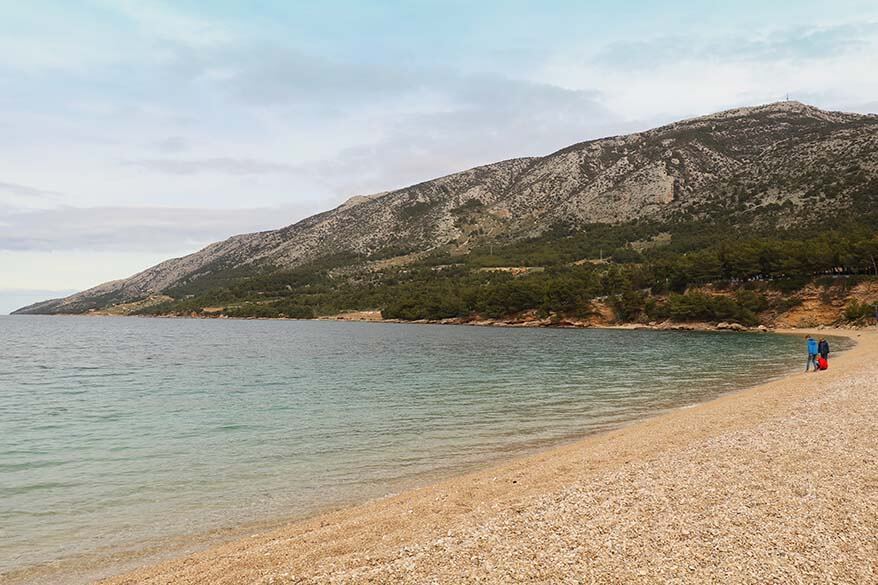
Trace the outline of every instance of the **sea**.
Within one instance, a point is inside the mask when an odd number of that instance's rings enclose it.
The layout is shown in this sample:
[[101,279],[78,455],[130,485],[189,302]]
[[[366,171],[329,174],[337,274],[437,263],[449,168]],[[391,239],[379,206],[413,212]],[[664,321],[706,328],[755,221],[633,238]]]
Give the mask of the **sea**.
[[153,318],[0,316],[0,580],[42,574],[43,568],[98,567],[103,559],[138,558],[139,551],[183,550],[172,542],[209,542],[236,534],[240,527],[271,524],[370,499],[619,426],[804,369],[803,339],[775,334],[584,329],[540,329],[285,320],[210,320]]

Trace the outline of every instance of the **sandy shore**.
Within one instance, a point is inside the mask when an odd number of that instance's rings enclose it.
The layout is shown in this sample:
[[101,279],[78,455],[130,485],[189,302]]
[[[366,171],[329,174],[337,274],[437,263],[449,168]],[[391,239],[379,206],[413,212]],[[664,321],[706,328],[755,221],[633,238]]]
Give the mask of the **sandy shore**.
[[533,456],[345,510],[324,515],[107,580],[113,584],[220,583],[691,583],[878,583],[878,331],[825,331],[819,332],[854,336],[859,345],[833,360],[828,372],[796,375],[644,421]]

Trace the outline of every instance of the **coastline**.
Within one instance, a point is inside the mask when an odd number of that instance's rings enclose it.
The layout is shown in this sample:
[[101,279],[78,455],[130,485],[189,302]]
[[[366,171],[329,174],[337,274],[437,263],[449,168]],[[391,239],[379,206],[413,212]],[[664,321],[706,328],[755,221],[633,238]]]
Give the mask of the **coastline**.
[[[470,582],[478,580],[555,582],[573,579],[600,582],[653,582],[657,580],[745,582],[781,580],[861,582],[875,576],[876,543],[863,538],[878,529],[873,471],[870,481],[868,439],[876,434],[863,428],[858,440],[839,429],[864,414],[862,400],[875,402],[878,332],[821,329],[821,333],[853,337],[859,344],[833,359],[831,370],[817,374],[798,374],[679,409],[528,456],[353,507],[324,514],[108,579],[104,583],[210,583],[426,582]],[[805,456],[800,442],[817,432],[832,457],[812,452]],[[828,540],[851,547],[825,559]],[[801,436],[793,443],[777,429],[792,425]],[[828,478],[839,485],[825,491],[813,487]],[[864,460],[859,469],[850,469],[851,458]],[[777,333],[804,335],[808,330],[782,330]],[[711,558],[719,546],[724,558]],[[829,469],[825,477],[814,470]]]
[[278,317],[231,317],[224,315],[175,315],[171,314],[153,315],[117,314],[102,312],[91,312],[76,314],[40,314],[19,316],[75,318],[122,318],[242,321],[300,321],[419,325],[447,325],[477,327],[517,328],[641,330],[668,331],[716,331],[733,332],[772,333],[820,331],[824,333],[831,330],[857,331],[864,327],[856,325],[843,326],[839,325],[823,324],[813,327],[793,329],[786,327],[776,327],[763,325],[745,326],[735,322],[717,322],[693,321],[689,322],[667,321],[650,323],[576,320],[526,319],[475,319],[453,318],[437,320],[411,320],[376,318],[352,318],[345,315],[335,315],[310,318]]
[[[870,326],[861,322],[847,322],[842,318],[840,306],[836,303],[831,312],[817,319],[796,317],[794,310],[787,314],[770,316],[753,325],[744,325],[735,321],[677,321],[670,319],[659,321],[619,321],[610,307],[603,304],[591,316],[580,318],[555,315],[541,316],[532,310],[502,317],[492,318],[477,316],[409,320],[394,318],[384,318],[381,311],[376,309],[351,311],[307,318],[280,316],[263,317],[249,316],[229,316],[217,308],[201,313],[176,314],[172,313],[156,314],[140,314],[124,311],[93,310],[88,312],[71,314],[66,313],[34,314],[30,316],[77,317],[134,317],[150,319],[182,319],[234,321],[324,321],[419,325],[457,325],[481,327],[518,328],[579,329],[585,328],[606,329],[673,331],[699,331],[768,332],[840,329],[859,330]],[[810,305],[805,313],[810,315],[818,311]]]

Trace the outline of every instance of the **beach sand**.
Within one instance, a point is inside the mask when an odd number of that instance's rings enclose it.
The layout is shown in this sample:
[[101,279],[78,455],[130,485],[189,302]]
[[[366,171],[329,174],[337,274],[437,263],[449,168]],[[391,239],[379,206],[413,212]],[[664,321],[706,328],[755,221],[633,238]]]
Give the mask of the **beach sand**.
[[104,581],[112,584],[205,583],[602,583],[878,583],[878,331],[840,332],[826,330],[819,333],[853,335],[859,345],[832,360],[829,371],[793,376],[659,416],[511,462],[239,540]]

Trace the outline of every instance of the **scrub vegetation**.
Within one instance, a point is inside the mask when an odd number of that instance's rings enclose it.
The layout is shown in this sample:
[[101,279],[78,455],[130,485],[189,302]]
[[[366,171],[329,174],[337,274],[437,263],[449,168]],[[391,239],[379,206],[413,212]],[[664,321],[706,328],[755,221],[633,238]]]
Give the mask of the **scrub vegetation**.
[[[233,317],[276,317],[307,318],[358,310],[379,309],[385,318],[408,320],[438,320],[450,318],[502,318],[533,310],[540,316],[587,317],[596,299],[611,305],[619,321],[728,321],[754,326],[765,311],[781,312],[796,305],[795,293],[810,283],[843,289],[875,276],[875,261],[878,256],[877,217],[867,215],[858,219],[838,220],[832,230],[819,223],[786,231],[755,230],[748,234],[721,223],[684,222],[674,225],[626,224],[618,226],[596,225],[580,230],[557,229],[540,237],[506,245],[478,248],[465,255],[435,253],[418,262],[379,270],[346,270],[346,259],[332,256],[291,271],[239,275],[222,287],[201,279],[167,291],[177,299],[142,309],[143,314],[201,314],[204,307],[223,307],[223,314]],[[867,316],[868,310],[852,303],[844,315],[852,321]],[[660,234],[669,234],[660,245],[642,246]]]

